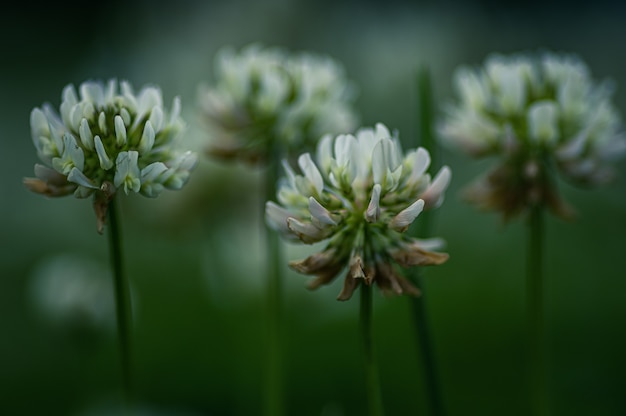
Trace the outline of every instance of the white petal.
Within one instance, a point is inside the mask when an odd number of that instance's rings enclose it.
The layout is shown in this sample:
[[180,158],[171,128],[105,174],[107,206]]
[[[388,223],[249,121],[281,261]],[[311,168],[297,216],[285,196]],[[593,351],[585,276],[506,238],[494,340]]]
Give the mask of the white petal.
[[135,192],[139,192],[141,184],[140,179],[140,171],[137,164],[138,158],[138,151],[128,151],[126,152],[120,152],[117,157],[116,162],[116,170],[114,178],[114,185],[118,188],[123,185],[126,195],[131,190]]
[[187,151],[180,156],[179,156],[175,164],[178,170],[186,170],[188,171],[193,169],[197,163],[198,158],[196,153],[191,151]]
[[176,122],[180,115],[181,111],[181,102],[180,97],[176,96],[173,100],[171,113],[170,118],[170,123],[172,124],[176,123]]
[[106,91],[105,89],[104,96],[104,102],[107,104],[112,104],[114,100],[116,94],[117,88],[117,80],[115,79],[110,79],[107,84]]
[[266,213],[266,221],[271,228],[279,232],[285,236],[292,236],[293,239],[296,239],[289,229],[287,223],[287,219],[294,216],[287,210],[278,205],[272,201],[268,201],[266,204],[265,215]]
[[98,156],[101,168],[105,170],[109,170],[113,165],[113,163],[107,154],[100,137],[96,135],[94,138],[94,143],[96,152]]
[[422,211],[424,207],[424,200],[419,199],[402,211],[395,216],[390,222],[389,227],[395,230],[400,232],[404,232],[417,217]]
[[127,138],[127,134],[123,119],[120,115],[116,115],[114,119],[115,130],[116,138],[116,142],[118,146],[122,146],[126,144]]
[[445,240],[441,238],[435,237],[436,238],[420,239],[413,239],[416,246],[423,250],[430,251],[439,250],[444,248],[446,244]]
[[333,137],[329,134],[322,136],[317,146],[317,162],[320,167],[323,174],[328,175],[330,170],[332,159],[332,144]]
[[426,171],[430,165],[431,161],[430,155],[428,151],[422,147],[419,147],[416,152],[411,155],[413,155],[412,168],[410,176],[410,182],[414,182],[418,180]]
[[69,114],[69,127],[74,131],[78,131],[79,129],[81,120],[84,118],[83,115],[82,107],[80,104],[76,104],[70,109]]
[[73,106],[77,104],[78,103],[78,99],[75,88],[72,84],[68,84],[63,90],[62,95],[62,101],[67,103],[71,106]]
[[84,168],[84,154],[82,148],[79,147],[73,135],[66,133],[64,136],[64,147],[65,145],[64,154],[64,158],[69,158],[72,162],[74,166],[81,170]]
[[162,128],[163,118],[163,112],[161,108],[157,106],[152,109],[150,115],[149,120],[155,132],[159,132]]
[[93,135],[90,129],[87,118],[82,118],[79,129],[79,134],[82,144],[88,149],[94,151],[94,144]]
[[323,179],[317,167],[313,161],[309,153],[305,153],[299,157],[298,162],[299,165],[306,178],[308,179],[313,186],[319,195],[323,190],[323,186],[324,184]]
[[101,112],[99,115],[98,119],[98,123],[100,130],[101,134],[106,135],[108,134],[108,130],[106,124],[106,116],[104,112]]
[[376,137],[378,140],[385,139],[385,138],[390,139],[391,137],[389,130],[384,124],[380,123],[376,123],[375,128],[375,133]]
[[380,204],[381,184],[375,184],[373,188],[371,198],[367,209],[365,213],[365,218],[369,223],[378,221],[380,214]]
[[356,145],[356,138],[351,135],[345,135],[343,134],[336,137],[334,145],[335,160],[339,166],[343,166],[347,165],[351,158],[353,153],[353,149]]
[[152,125],[149,119],[145,124],[142,136],[138,146],[139,153],[144,154],[150,151],[154,145],[155,137],[155,132]]
[[527,115],[527,119],[530,138],[538,142],[551,143],[557,141],[559,137],[558,122],[558,109],[557,104],[551,101],[545,100],[533,103],[528,110]]
[[86,177],[82,171],[75,167],[74,167],[67,176],[67,180],[69,181],[85,187],[94,189],[98,189],[98,187],[94,185],[92,181]]
[[142,182],[152,182],[156,180],[160,175],[168,169],[164,163],[160,162],[154,162],[147,166],[141,170],[141,174]]
[[287,220],[287,225],[290,230],[303,242],[309,244],[320,241],[326,237],[326,233],[321,229],[315,226],[311,223],[302,222],[290,216]]
[[309,197],[309,209],[311,216],[322,224],[329,225],[337,225],[336,221],[332,219],[330,212],[319,203],[314,197]]
[[41,136],[48,137],[50,134],[50,129],[48,120],[43,111],[38,108],[36,108],[31,111],[30,120],[31,134],[33,139],[38,138]]
[[120,111],[120,116],[121,116],[125,126],[126,127],[130,126],[132,120],[130,114],[126,108],[122,108]]
[[387,174],[387,172],[396,170],[397,166],[393,166],[392,153],[394,152],[393,143],[389,138],[385,139],[381,139],[374,148],[372,156],[372,170],[374,183],[384,184]]
[[447,188],[449,184],[451,177],[451,169],[447,166],[443,166],[440,170],[434,179],[424,193],[420,196],[426,203],[428,208],[435,208],[441,205],[443,201],[443,194]]
[[83,118],[91,119],[95,117],[96,111],[92,103],[88,102],[84,103],[81,109]]
[[80,85],[80,92],[81,98],[85,101],[90,101],[100,106],[104,103],[104,92],[101,84],[93,82],[86,82]]

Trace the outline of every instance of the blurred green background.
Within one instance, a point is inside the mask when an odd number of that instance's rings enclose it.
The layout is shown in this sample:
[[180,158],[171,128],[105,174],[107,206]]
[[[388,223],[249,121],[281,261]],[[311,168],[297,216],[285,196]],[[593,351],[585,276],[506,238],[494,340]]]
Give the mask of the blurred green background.
[[[451,98],[451,75],[457,64],[480,64],[488,53],[544,49],[577,53],[588,63],[595,79],[612,78],[618,86],[615,104],[626,113],[626,8],[610,1],[570,2],[567,7],[533,2],[371,1],[255,0],[157,2],[138,0],[46,5],[22,2],[0,15],[0,246],[0,415],[104,415],[118,399],[120,374],[108,283],[107,237],[98,235],[90,202],[69,197],[52,201],[26,191],[21,182],[37,161],[29,130],[29,111],[47,101],[58,109],[63,86],[91,79],[125,78],[138,88],[146,83],[161,85],[168,109],[174,95],[181,95],[190,148],[201,149],[204,140],[195,106],[197,84],[210,81],[213,55],[221,45],[241,46],[254,42],[328,54],[340,60],[359,87],[358,109],[364,126],[383,121],[409,143],[417,133],[416,70],[424,64],[430,68],[439,105]],[[257,415],[262,409],[266,338],[260,181],[263,171],[203,159],[182,192],[166,192],[157,199],[123,197],[122,208],[125,261],[135,300],[134,367],[137,395],[147,415]],[[529,415],[524,378],[524,281],[525,227],[520,221],[504,226],[496,215],[479,212],[459,199],[460,189],[491,164],[478,162],[444,149],[442,160],[453,168],[453,178],[446,201],[436,215],[435,234],[447,240],[450,262],[427,272],[425,293],[444,399],[449,415]],[[618,180],[601,190],[579,190],[562,184],[563,195],[579,212],[575,223],[547,219],[546,293],[552,399],[557,415],[626,415],[626,256],[626,162],[621,161]],[[290,415],[360,415],[366,413],[365,386],[358,332],[358,298],[342,304],[335,300],[341,281],[312,293],[305,289],[306,277],[287,271],[285,290],[285,371],[287,407]],[[384,298],[376,293],[374,327],[385,405],[389,415],[424,415],[428,406],[407,298]],[[50,292],[59,269],[61,282],[83,272],[92,278],[89,301],[65,315],[61,306],[69,291]],[[306,257],[315,247],[285,245],[285,260]],[[67,284],[80,293],[80,279]]]

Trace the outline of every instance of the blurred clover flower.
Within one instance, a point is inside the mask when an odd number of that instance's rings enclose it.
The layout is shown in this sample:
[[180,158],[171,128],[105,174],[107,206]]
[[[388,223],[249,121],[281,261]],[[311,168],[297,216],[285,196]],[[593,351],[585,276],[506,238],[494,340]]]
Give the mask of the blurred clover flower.
[[619,114],[611,102],[612,86],[607,81],[597,85],[592,79],[588,67],[577,56],[545,52],[540,54],[493,55],[487,58],[483,67],[474,69],[462,67],[456,71],[455,82],[459,101],[448,109],[446,118],[439,128],[443,139],[477,157],[492,155],[501,156],[501,164],[484,178],[468,189],[467,198],[483,208],[503,211],[505,219],[515,216],[531,206],[546,205],[557,215],[568,219],[573,213],[559,198],[551,177],[552,171],[558,171],[564,179],[578,185],[596,185],[606,182],[613,174],[608,162],[623,154],[626,147]]
[[115,327],[115,307],[113,290],[108,272],[104,271],[100,265],[88,259],[69,254],[63,254],[48,258],[37,265],[33,273],[30,291],[34,306],[44,319],[55,325],[64,326],[71,328],[84,329],[110,330]]
[[39,157],[45,164],[35,164],[35,178],[25,178],[24,183],[32,191],[49,196],[64,196],[72,193],[80,199],[94,195],[94,205],[98,219],[98,231],[102,232],[108,203],[119,188],[127,194],[131,192],[154,198],[165,188],[178,190],[186,183],[197,159],[196,155],[189,151],[183,152],[176,149],[174,145],[186,126],[180,117],[180,99],[175,98],[169,115],[163,106],[161,90],[156,87],[144,87],[136,95],[128,82],[121,82],[119,88],[116,80],[110,80],[106,85],[101,82],[85,82],[80,85],[78,96],[73,85],[67,85],[63,91],[59,115],[48,103],[31,111],[30,121],[32,138]]
[[322,135],[351,131],[356,127],[357,117],[351,105],[356,95],[354,85],[345,78],[344,69],[339,63],[329,57],[307,53],[291,54],[277,47],[265,48],[257,44],[252,44],[237,52],[231,47],[222,48],[215,57],[214,86],[202,85],[199,90],[199,105],[210,130],[216,138],[209,151],[213,155],[224,158],[236,158],[252,162],[266,159],[271,145],[278,144],[287,149],[301,149],[308,146],[312,147]]
[[404,267],[441,264],[448,259],[448,254],[429,251],[443,245],[440,239],[417,240],[404,233],[424,208],[436,208],[443,202],[443,194],[448,185],[451,173],[448,167],[443,167],[432,181],[426,171],[430,163],[429,153],[423,148],[411,151],[404,157],[397,135],[392,135],[382,123],[373,128],[362,128],[354,135],[325,135],[317,146],[317,164],[307,152],[297,159],[302,174],[296,174],[288,164],[283,164],[287,175],[282,181],[277,196],[280,205],[270,201],[266,202],[266,219],[269,225],[289,240],[309,244],[329,240],[324,250],[303,260],[291,262],[289,266],[298,272],[317,276],[309,283],[309,288],[314,289],[333,280],[345,266],[348,270],[339,300],[348,300],[362,280],[367,286],[374,282],[385,293],[419,295],[419,290],[394,269],[394,262]]

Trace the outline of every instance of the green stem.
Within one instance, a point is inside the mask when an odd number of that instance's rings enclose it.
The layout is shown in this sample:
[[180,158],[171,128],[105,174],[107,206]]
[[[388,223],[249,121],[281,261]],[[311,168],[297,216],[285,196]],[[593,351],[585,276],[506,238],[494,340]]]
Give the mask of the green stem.
[[123,271],[122,248],[121,234],[115,198],[110,201],[108,208],[110,256],[113,271],[118,335],[122,372],[122,382],[124,402],[127,408],[130,408],[132,399],[131,364],[131,345],[130,328],[132,320],[131,301],[129,287],[129,283]]
[[550,415],[547,393],[546,377],[545,334],[543,288],[544,283],[543,270],[543,206],[536,206],[531,209],[529,220],[527,271],[527,296],[529,319],[529,335],[530,383],[532,414],[536,416]]
[[[445,416],[445,411],[441,394],[434,350],[432,346],[431,334],[425,301],[424,286],[422,282],[422,269],[417,267],[409,271],[409,277],[414,284],[422,293],[421,297],[413,298],[411,302],[415,330],[425,376],[427,398],[429,402],[430,414],[434,416]],[[429,70],[425,66],[418,71],[417,79],[418,93],[418,144],[429,151],[431,158],[431,169],[437,169],[439,154],[437,144],[434,139],[433,128],[434,110],[432,89]],[[424,238],[431,236],[433,211],[421,212],[414,236]]]
[[441,416],[445,414],[443,403],[440,390],[434,350],[432,344],[426,305],[425,304],[420,269],[415,269],[411,276],[413,282],[422,292],[421,297],[413,298],[411,302],[416,331],[416,334],[421,354],[423,369],[426,382],[426,392],[430,407],[430,414],[434,416]]
[[[283,352],[282,333],[282,298],[281,293],[282,289],[281,254],[279,237],[277,233],[266,226],[267,270],[267,297],[268,319],[268,355],[266,411],[266,416],[281,416],[285,414],[283,392],[283,382],[282,359]],[[279,166],[279,155],[270,151],[271,158],[268,163],[265,181],[265,201],[275,200]],[[264,218],[264,211],[265,205],[263,204],[262,218]]]
[[363,282],[361,285],[360,321],[362,340],[364,348],[366,377],[369,412],[369,416],[380,416],[384,415],[383,405],[379,379],[378,368],[376,362],[372,334],[372,311],[373,307],[372,296],[372,287]]

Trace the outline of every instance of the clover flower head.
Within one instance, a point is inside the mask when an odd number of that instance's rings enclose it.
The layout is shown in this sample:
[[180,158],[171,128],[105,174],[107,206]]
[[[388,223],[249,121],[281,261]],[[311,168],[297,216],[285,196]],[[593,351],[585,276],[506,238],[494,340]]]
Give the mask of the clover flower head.
[[325,250],[303,260],[291,262],[290,266],[298,272],[316,276],[308,286],[313,289],[331,282],[345,267],[348,272],[338,300],[348,300],[361,281],[367,284],[375,283],[385,293],[418,295],[419,291],[396,270],[395,264],[405,267],[440,264],[447,260],[448,254],[429,251],[442,245],[440,239],[420,240],[408,236],[405,232],[423,210],[438,207],[442,202],[451,174],[448,167],[443,167],[433,180],[427,172],[430,162],[429,153],[422,147],[403,155],[397,135],[391,135],[386,126],[378,123],[375,128],[362,128],[355,134],[326,135],[319,142],[315,159],[307,152],[298,158],[299,174],[285,162],[284,167],[286,172],[277,194],[278,203],[271,201],[266,202],[266,221],[287,240],[309,244],[329,240]]
[[312,146],[322,134],[352,131],[356,126],[356,116],[351,104],[355,97],[353,84],[346,79],[343,67],[330,57],[307,53],[290,53],[278,47],[264,47],[258,44],[252,44],[237,51],[231,47],[222,48],[216,55],[214,70],[214,85],[200,87],[199,103],[208,127],[215,137],[210,149],[211,154],[226,158],[237,158],[249,161],[264,160],[270,146],[274,144],[290,149]]
[[[111,80],[106,83],[96,81],[83,82],[77,92],[73,85],[66,86],[62,94],[62,102],[58,114],[49,103],[32,110],[30,120],[32,138],[39,157],[44,164],[35,164],[35,178],[25,178],[24,183],[32,191],[49,196],[64,196],[72,193],[80,199],[93,195],[96,202],[96,211],[99,218],[106,210],[106,203],[120,189],[126,194],[139,193],[148,197],[157,197],[163,189],[180,189],[187,181],[197,159],[195,153],[182,151],[174,146],[186,126],[180,116],[181,107],[179,98],[174,99],[171,111],[165,110],[160,89],[150,85],[134,93],[130,83]],[[100,217],[98,228],[101,233],[103,224]]]
[[451,145],[459,147],[476,157],[494,155],[502,157],[502,164],[469,190],[470,200],[486,208],[501,210],[506,218],[516,215],[533,205],[544,204],[563,217],[570,217],[571,211],[558,197],[549,171],[558,171],[564,179],[577,184],[597,185],[605,182],[613,176],[609,162],[625,153],[626,145],[619,112],[611,103],[613,88],[609,82],[597,83],[591,77],[588,67],[577,56],[546,52],[541,54],[490,55],[481,68],[460,67],[454,77],[458,98],[457,102],[450,106],[440,128],[442,139]]

